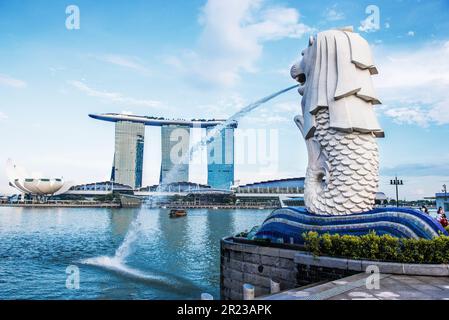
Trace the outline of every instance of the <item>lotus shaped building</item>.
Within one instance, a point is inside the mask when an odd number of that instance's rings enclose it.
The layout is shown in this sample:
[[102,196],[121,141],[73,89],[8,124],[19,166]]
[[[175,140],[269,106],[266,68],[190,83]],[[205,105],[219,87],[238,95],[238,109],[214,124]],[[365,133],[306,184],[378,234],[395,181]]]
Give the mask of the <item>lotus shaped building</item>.
[[6,167],[6,171],[10,186],[18,190],[22,193],[34,195],[39,196],[50,196],[63,193],[67,191],[67,187],[63,179],[64,178],[36,178],[32,177],[27,173],[25,169],[13,163],[12,160],[8,160]]
[[40,179],[28,178],[23,179],[16,179],[12,182],[10,182],[10,185],[15,188],[22,192],[29,194],[43,196],[48,196],[56,194],[64,187],[64,183],[63,179],[58,178],[52,179],[48,179],[44,178]]

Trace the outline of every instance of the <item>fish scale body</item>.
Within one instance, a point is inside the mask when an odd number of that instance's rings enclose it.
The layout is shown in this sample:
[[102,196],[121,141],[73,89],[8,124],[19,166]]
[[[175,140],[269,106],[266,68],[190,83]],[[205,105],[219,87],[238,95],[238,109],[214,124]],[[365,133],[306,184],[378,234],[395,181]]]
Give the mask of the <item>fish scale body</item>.
[[[328,174],[324,183],[316,179],[316,173],[310,167],[307,171],[305,185],[305,196],[308,200],[308,210],[317,214],[342,215],[367,211],[373,209],[378,184],[379,156],[376,138],[372,133],[352,132],[346,132],[329,128],[329,114],[328,109],[321,109],[316,115],[316,130],[314,136],[327,156]],[[317,189],[316,184],[321,185]]]

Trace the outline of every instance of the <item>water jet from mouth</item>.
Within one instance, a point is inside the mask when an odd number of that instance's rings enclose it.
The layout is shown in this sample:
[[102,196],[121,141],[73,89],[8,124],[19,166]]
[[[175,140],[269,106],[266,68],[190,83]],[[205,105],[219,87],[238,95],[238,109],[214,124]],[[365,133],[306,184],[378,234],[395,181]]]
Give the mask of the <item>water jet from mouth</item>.
[[[159,277],[153,274],[147,275],[138,270],[126,266],[126,260],[130,254],[134,251],[135,242],[143,231],[142,225],[144,214],[144,209],[141,209],[134,220],[131,224],[121,244],[117,249],[113,257],[99,257],[87,259],[82,263],[95,266],[100,267],[126,275],[131,276],[145,280],[156,282],[165,282],[169,283],[171,281],[165,276]],[[177,165],[176,165],[168,172],[166,177],[167,181],[173,181],[173,177],[177,174],[182,164],[190,160],[195,152],[209,143],[225,129],[241,118],[262,105],[284,93],[298,87],[300,85],[295,85],[274,93],[252,103],[243,108],[230,117],[224,122],[213,129],[203,138],[189,149],[184,155]],[[165,187],[161,184],[157,187],[157,193]]]

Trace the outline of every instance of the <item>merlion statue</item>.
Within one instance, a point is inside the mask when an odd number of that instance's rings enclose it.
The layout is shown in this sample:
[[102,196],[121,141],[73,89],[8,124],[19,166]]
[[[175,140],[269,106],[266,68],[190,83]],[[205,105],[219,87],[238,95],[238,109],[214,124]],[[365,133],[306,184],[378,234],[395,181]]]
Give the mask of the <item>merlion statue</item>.
[[375,195],[378,187],[379,153],[376,139],[385,136],[375,116],[373,107],[380,103],[374,91],[371,76],[378,73],[373,61],[368,43],[350,28],[339,30],[332,30],[321,32],[309,39],[309,45],[303,52],[302,61],[294,65],[291,70],[291,76],[300,83],[299,92],[302,96],[302,115],[294,118],[305,140],[308,151],[308,162],[304,193],[305,207],[282,207],[274,210],[256,230],[248,235],[248,239],[261,239],[273,242],[304,244],[304,234],[311,231],[321,234],[360,235],[375,232],[380,235],[386,234],[402,238],[424,238],[428,239],[449,234],[437,220],[419,211],[410,208],[380,207],[374,208]]
[[302,115],[294,118],[306,142],[308,153],[308,166],[306,174],[304,197],[306,207],[311,212],[319,214],[340,215],[364,212],[373,208],[378,185],[379,156],[376,138],[384,136],[372,107],[380,102],[374,91],[371,76],[378,73],[373,62],[369,45],[359,34],[353,33],[351,28],[340,30],[332,30],[321,32],[309,39],[309,46],[302,53],[302,61],[294,65],[291,70],[291,76],[301,84],[298,91],[302,96]]

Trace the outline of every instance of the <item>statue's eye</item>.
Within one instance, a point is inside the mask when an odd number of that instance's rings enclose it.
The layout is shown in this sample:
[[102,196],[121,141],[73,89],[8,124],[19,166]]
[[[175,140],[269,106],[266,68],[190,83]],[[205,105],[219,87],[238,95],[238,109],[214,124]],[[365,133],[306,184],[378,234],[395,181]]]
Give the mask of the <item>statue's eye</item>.
[[301,54],[303,57],[305,53],[304,52],[303,50],[301,53]]

